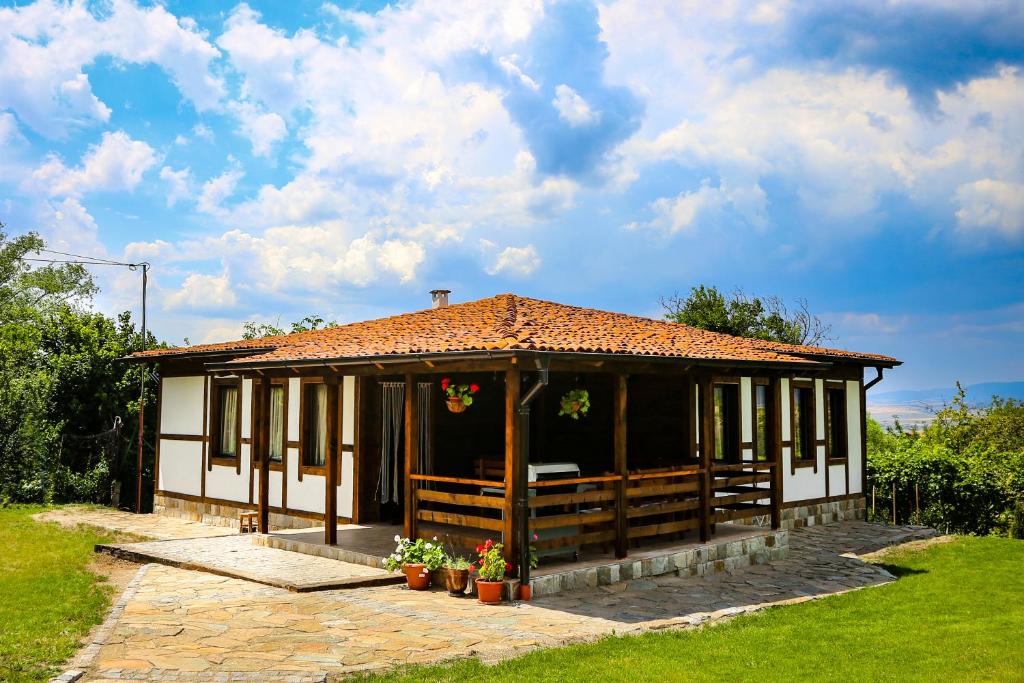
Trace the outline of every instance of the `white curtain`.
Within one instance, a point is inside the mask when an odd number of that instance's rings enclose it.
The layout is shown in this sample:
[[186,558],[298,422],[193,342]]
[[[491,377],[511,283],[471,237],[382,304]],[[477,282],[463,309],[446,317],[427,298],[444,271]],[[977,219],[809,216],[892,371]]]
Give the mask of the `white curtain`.
[[283,453],[284,409],[284,388],[280,386],[272,386],[270,392],[270,441],[269,448],[270,460],[278,462],[282,460]]
[[399,489],[400,471],[398,450],[404,411],[404,395],[405,385],[401,382],[382,382],[382,438],[381,461],[377,494],[381,503],[395,502],[399,501]]
[[222,389],[221,399],[220,454],[229,457],[236,456],[237,432],[237,387],[226,387]]
[[315,456],[316,460],[315,465],[324,465],[326,461],[326,441],[327,411],[328,407],[326,398],[327,388],[325,384],[318,384],[315,391],[316,399],[316,443]]

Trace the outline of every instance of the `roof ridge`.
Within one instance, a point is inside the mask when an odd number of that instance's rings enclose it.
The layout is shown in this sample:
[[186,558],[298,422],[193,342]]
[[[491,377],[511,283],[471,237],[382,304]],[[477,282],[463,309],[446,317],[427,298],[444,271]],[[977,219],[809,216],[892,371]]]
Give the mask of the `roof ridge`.
[[504,304],[504,311],[499,311],[499,318],[495,327],[498,336],[503,347],[510,347],[518,343],[518,339],[516,333],[516,327],[518,319],[518,308],[515,294],[508,293],[495,296],[494,298]]

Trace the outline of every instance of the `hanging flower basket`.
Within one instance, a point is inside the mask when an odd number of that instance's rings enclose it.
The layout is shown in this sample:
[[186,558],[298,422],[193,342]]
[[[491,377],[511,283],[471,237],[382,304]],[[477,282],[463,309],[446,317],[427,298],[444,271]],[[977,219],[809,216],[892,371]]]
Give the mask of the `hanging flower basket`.
[[446,396],[446,404],[450,412],[458,414],[464,412],[473,402],[473,395],[477,393],[480,387],[476,384],[453,384],[450,378],[445,377],[441,381],[441,387]]
[[450,412],[458,414],[464,412],[468,407],[460,397],[448,397],[446,400],[447,407]]
[[579,420],[581,416],[586,416],[589,410],[590,405],[589,392],[583,389],[573,389],[564,394],[560,400],[560,408],[559,416],[567,416],[575,420]]

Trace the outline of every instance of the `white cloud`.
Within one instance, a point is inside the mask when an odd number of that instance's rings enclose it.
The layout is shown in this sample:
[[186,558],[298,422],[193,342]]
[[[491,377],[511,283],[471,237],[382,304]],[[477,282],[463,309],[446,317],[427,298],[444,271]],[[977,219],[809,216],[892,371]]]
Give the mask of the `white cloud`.
[[191,181],[191,173],[188,167],[176,171],[169,166],[165,166],[160,169],[159,177],[167,183],[169,187],[167,195],[167,207],[173,207],[178,201],[189,199],[191,195],[190,187]]
[[516,247],[508,246],[499,253],[494,261],[486,270],[487,274],[494,275],[502,273],[524,277],[530,275],[540,266],[541,260],[534,245],[528,245],[524,247]]
[[85,69],[102,56],[108,56],[125,63],[159,65],[182,93],[199,111],[215,107],[223,94],[223,83],[211,70],[211,62],[220,55],[204,38],[190,19],[177,19],[161,5],[143,8],[128,0],[115,0],[101,13],[94,14],[86,2],[57,3],[52,0],[40,0],[32,5],[0,9],[0,108],[12,109],[30,127],[48,137],[62,137],[71,129],[108,121],[111,110],[93,94]]
[[197,138],[205,140],[208,142],[213,142],[215,137],[211,128],[203,123],[198,123],[193,126],[193,133]]
[[1024,236],[1024,183],[1008,182],[986,178],[962,185],[956,190],[956,200],[960,208],[955,212],[960,227],[974,232],[979,229],[993,229],[1010,238],[1018,239]]
[[250,140],[252,147],[252,151],[255,156],[270,156],[274,145],[287,137],[288,131],[284,119],[276,113],[261,112],[256,106],[249,102],[235,103],[232,108],[240,122],[240,133]]
[[166,309],[188,308],[202,310],[230,308],[236,304],[237,297],[231,286],[230,279],[227,273],[212,275],[193,273],[185,278],[179,289],[166,295],[163,304]]
[[573,127],[584,126],[593,124],[600,120],[600,112],[593,111],[586,101],[568,85],[560,84],[555,88],[556,96],[551,103],[559,113],[559,117]]
[[[885,217],[885,200],[901,195],[917,206],[948,211],[944,225],[955,226],[960,220],[946,208],[961,186],[987,180],[1014,184],[1024,182],[1020,160],[1024,152],[1024,82],[1018,69],[1006,66],[991,76],[975,78],[954,90],[937,93],[941,117],[922,115],[906,91],[881,72],[855,68],[839,71],[810,64],[771,68],[738,57],[754,33],[773,31],[787,7],[760,5],[754,12],[742,5],[724,2],[711,7],[680,3],[653,6],[634,0],[617,0],[600,6],[602,34],[608,45],[607,77],[611,82],[624,84],[645,97],[645,119],[638,134],[620,146],[617,176],[624,187],[666,160],[707,176],[712,168],[721,187],[767,187],[765,179],[784,183],[791,221],[783,229],[812,235],[815,241],[829,241],[876,230]],[[659,208],[676,210],[674,221],[663,215],[665,225],[688,226],[687,216],[723,202],[712,191],[697,191],[677,202],[667,198]],[[999,199],[998,218],[987,216],[988,230],[1005,235],[1013,231],[1012,207]],[[973,209],[955,206],[967,217],[979,218]],[[735,215],[748,221],[750,213],[739,212]],[[963,189],[964,201],[972,190]]]
[[423,261],[425,254],[423,247],[416,242],[397,240],[387,240],[381,246],[378,261],[383,268],[399,276],[399,282],[406,283],[414,279],[417,267]]
[[58,157],[52,155],[34,171],[30,180],[30,184],[51,196],[76,196],[95,191],[132,191],[139,185],[145,172],[157,163],[157,153],[145,142],[134,140],[122,131],[104,133],[99,144],[90,146],[78,168],[68,169]]
[[203,184],[197,203],[198,210],[213,215],[223,214],[225,210],[221,205],[234,194],[239,181],[245,173],[238,169],[231,169],[209,180]]
[[718,187],[714,187],[705,179],[696,191],[684,191],[673,198],[661,198],[650,204],[655,217],[643,227],[664,229],[671,233],[694,229],[700,223],[712,222],[716,218],[721,218],[728,211],[752,227],[763,228],[766,223],[766,193],[757,183],[736,187],[724,183]]

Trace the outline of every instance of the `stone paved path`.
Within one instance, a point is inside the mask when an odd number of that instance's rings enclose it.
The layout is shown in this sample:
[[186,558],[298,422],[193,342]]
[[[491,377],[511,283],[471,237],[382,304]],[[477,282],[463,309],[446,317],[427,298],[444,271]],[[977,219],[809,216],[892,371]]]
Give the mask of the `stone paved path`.
[[251,536],[236,534],[232,536],[155,541],[101,546],[103,551],[120,558],[138,562],[156,562],[184,569],[197,569],[225,576],[244,579],[293,591],[304,591],[396,583],[402,580],[399,576],[377,568],[257,545]]
[[154,539],[176,539],[201,538],[237,535],[239,530],[233,528],[210,525],[175,517],[153,514],[140,515],[110,508],[90,508],[75,506],[66,506],[41,513],[35,518],[45,521],[53,521],[65,526],[88,525]]
[[273,681],[282,680],[320,680],[355,671],[474,655],[490,661],[535,648],[596,638],[604,635],[709,623],[776,604],[801,601],[893,580],[888,573],[853,556],[890,545],[933,535],[932,530],[875,526],[858,521],[792,531],[788,559],[703,578],[665,576],[539,599],[530,603],[485,608],[469,598],[452,599],[442,591],[419,593],[397,586],[297,594],[236,579],[151,564],[87,671],[87,680]]

